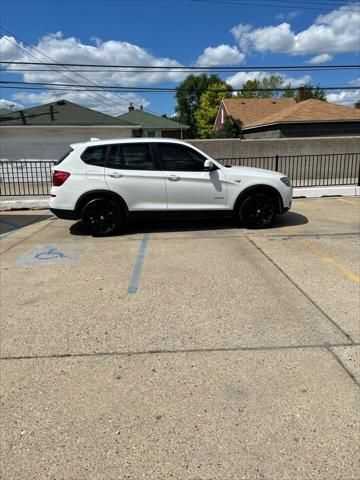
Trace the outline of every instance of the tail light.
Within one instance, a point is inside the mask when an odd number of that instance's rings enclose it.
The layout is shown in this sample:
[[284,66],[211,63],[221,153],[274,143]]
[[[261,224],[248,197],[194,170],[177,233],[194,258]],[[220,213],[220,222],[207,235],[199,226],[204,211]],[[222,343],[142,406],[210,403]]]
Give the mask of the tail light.
[[70,173],[68,172],[55,170],[53,174],[53,186],[55,186],[57,187],[62,185],[67,179],[70,175]]

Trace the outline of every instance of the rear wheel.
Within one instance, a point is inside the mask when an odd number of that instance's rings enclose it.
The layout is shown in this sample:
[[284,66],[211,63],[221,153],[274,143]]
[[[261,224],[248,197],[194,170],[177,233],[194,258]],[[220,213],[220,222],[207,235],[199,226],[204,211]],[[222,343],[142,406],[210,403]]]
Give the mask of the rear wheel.
[[239,217],[242,224],[247,228],[257,229],[266,227],[270,225],[276,213],[276,208],[274,199],[270,194],[255,193],[249,195],[242,203],[239,209]]
[[112,200],[104,198],[98,198],[89,201],[83,208],[81,214],[81,219],[83,224],[89,233],[90,233],[94,236],[105,236],[113,234],[119,231],[124,222],[124,216],[122,211],[118,204]]

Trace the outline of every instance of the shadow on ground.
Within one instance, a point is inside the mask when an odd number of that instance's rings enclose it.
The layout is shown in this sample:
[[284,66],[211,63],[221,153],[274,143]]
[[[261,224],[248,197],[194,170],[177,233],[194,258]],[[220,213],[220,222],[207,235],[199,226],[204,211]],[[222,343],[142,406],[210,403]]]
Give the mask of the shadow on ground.
[[[124,230],[118,235],[127,234],[152,233],[180,232],[187,231],[222,230],[229,229],[235,229],[241,227],[236,219],[232,217],[226,218],[210,218],[206,217],[198,218],[192,218],[181,216],[172,216],[171,217],[161,218],[141,216],[129,220]],[[271,228],[279,228],[289,226],[303,225],[309,223],[308,218],[301,214],[290,212],[276,217]],[[89,235],[80,221],[73,224],[70,228],[71,235]]]
[[37,215],[39,214],[31,215],[23,215],[16,213],[12,214],[0,215],[0,234],[9,233],[13,231],[27,226],[33,224],[40,222],[45,219],[50,217],[50,214],[46,215]]

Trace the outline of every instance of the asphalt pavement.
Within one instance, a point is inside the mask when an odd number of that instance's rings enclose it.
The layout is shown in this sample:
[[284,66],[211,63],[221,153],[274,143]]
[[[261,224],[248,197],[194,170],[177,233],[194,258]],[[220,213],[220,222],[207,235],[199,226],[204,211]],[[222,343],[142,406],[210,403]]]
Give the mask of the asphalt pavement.
[[1,471],[3,479],[77,479],[278,480],[358,480],[360,463],[360,315],[360,203],[358,198],[295,199],[293,211],[278,218],[273,228],[254,232],[240,228],[233,220],[145,220],[133,222],[122,235],[106,238],[87,237],[80,224],[56,219],[46,211],[7,212],[0,215],[1,263]]

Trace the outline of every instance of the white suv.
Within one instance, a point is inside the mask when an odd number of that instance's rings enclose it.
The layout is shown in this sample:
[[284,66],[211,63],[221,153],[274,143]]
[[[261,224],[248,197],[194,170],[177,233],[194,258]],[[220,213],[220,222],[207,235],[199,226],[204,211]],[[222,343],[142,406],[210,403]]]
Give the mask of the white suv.
[[138,212],[205,212],[216,211],[223,214],[233,213],[243,225],[249,228],[260,228],[270,225],[275,215],[283,213],[291,207],[292,189],[289,179],[280,173],[256,168],[224,166],[198,149],[184,142],[170,139],[130,138],[129,139],[99,140],[71,145],[71,150],[55,165],[53,173],[53,186],[51,190],[50,210],[59,218],[70,219],[81,219],[87,230],[94,235],[108,235],[120,230],[128,216]]

